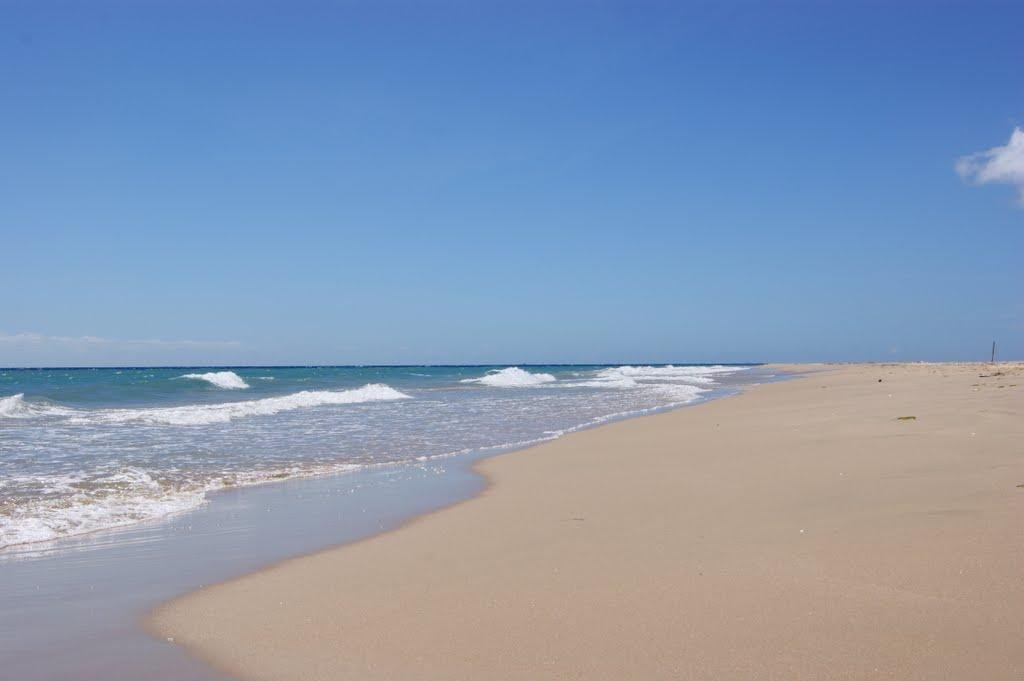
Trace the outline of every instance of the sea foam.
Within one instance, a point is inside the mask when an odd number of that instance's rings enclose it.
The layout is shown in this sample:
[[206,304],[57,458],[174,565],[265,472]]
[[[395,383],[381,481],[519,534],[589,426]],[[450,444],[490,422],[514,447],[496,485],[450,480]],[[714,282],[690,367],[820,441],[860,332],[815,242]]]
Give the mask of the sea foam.
[[499,370],[493,370],[480,377],[467,379],[463,379],[461,383],[476,383],[492,387],[525,387],[539,385],[557,381],[553,375],[546,373],[531,373],[517,367],[509,367]]
[[291,394],[254,400],[208,404],[136,409],[109,409],[82,413],[72,418],[72,422],[87,423],[140,423],[160,425],[204,425],[229,422],[233,419],[254,416],[264,416],[298,409],[328,405],[337,405],[403,399],[409,399],[409,396],[384,384],[368,384],[360,388],[341,391],[303,391]]
[[604,369],[597,374],[598,379],[621,381],[625,379],[636,381],[659,381],[682,382],[700,384],[709,384],[714,382],[713,375],[732,373],[742,370],[746,367],[731,367],[718,365],[712,366],[676,366],[672,365],[658,366],[637,366],[626,365]]
[[695,401],[716,383],[714,376],[742,371],[747,367],[713,366],[642,366],[624,365],[601,369],[588,379],[579,381],[569,381],[559,384],[568,388],[583,387],[616,390],[644,390],[670,402],[665,406],[680,405]]
[[142,469],[130,466],[105,475],[92,476],[82,473],[34,477],[33,482],[43,490],[38,498],[13,510],[12,514],[0,513],[0,548],[87,534],[163,517],[193,509],[205,503],[207,493],[228,487],[276,482],[288,478],[343,473],[363,466],[347,463],[335,463],[302,468],[274,469],[244,473],[226,473],[209,479],[183,480],[176,483],[160,482]]
[[110,475],[102,476],[89,480],[74,475],[37,477],[35,482],[44,488],[39,497],[13,510],[13,515],[0,514],[0,547],[52,540],[62,537],[84,534],[168,515],[195,507],[203,502],[204,496],[202,490],[185,490],[163,489],[147,472],[137,469],[127,468]]
[[186,374],[180,377],[186,379],[202,380],[207,382],[216,387],[223,389],[245,389],[251,387],[242,378],[232,371],[219,371],[221,372],[195,373]]

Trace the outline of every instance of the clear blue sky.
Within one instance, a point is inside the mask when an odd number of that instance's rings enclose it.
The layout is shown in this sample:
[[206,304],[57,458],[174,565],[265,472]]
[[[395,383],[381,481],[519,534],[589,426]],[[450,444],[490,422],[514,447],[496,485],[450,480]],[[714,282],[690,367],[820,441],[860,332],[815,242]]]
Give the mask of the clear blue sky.
[[1024,184],[964,178],[954,170],[958,158],[1007,144],[1016,126],[1024,126],[1024,4],[965,3],[506,3],[14,2],[2,0],[0,18],[0,365],[79,364],[529,362],[958,359],[986,357],[995,338],[1004,357],[1024,357]]

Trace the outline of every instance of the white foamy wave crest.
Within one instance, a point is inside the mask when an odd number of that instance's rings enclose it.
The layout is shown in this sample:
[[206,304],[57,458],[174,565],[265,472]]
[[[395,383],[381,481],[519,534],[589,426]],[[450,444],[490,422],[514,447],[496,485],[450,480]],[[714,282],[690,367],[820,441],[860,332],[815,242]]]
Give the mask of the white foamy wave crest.
[[580,387],[597,388],[613,390],[641,390],[670,401],[670,406],[676,406],[694,401],[717,384],[714,376],[725,375],[744,370],[749,367],[724,366],[720,365],[710,366],[639,366],[625,365],[617,367],[609,367],[598,371],[592,376],[583,380],[562,382],[561,386],[569,388]]
[[0,417],[17,418],[25,414],[27,406],[24,401],[24,393],[19,393],[8,397],[0,398]]
[[94,479],[95,491],[91,493],[84,491],[85,481],[66,476],[64,480],[56,476],[52,481],[57,488],[76,486],[73,496],[60,495],[56,498],[41,498],[14,510],[12,515],[0,514],[0,547],[53,540],[61,537],[84,534],[164,516],[192,508],[204,502],[202,490],[178,491],[164,489],[145,472],[137,469],[126,469],[118,473]]
[[606,368],[599,371],[590,379],[565,383],[566,387],[591,387],[615,389],[625,389],[664,384],[712,385],[716,382],[714,376],[732,373],[746,369],[748,367],[706,366],[637,366],[626,365]]
[[303,391],[287,395],[256,400],[172,407],[102,410],[78,414],[70,420],[79,423],[140,423],[160,425],[204,425],[227,422],[236,418],[271,415],[282,412],[311,407],[406,399],[411,397],[384,384],[369,384],[360,388],[342,391]]
[[500,370],[493,370],[480,377],[462,380],[461,383],[476,383],[493,387],[525,387],[539,385],[556,381],[553,375],[545,373],[531,373],[516,367],[510,367]]
[[74,410],[46,402],[30,402],[25,400],[23,392],[4,398],[0,398],[0,418],[30,418],[49,415],[54,416],[64,416],[73,414]]
[[747,367],[709,366],[634,366],[628,365],[601,370],[597,375],[598,380],[618,381],[631,380],[635,382],[640,381],[665,381],[701,384],[713,384],[715,375],[734,373]]
[[243,389],[251,387],[242,378],[232,371],[223,371],[219,372],[210,372],[201,374],[193,373],[184,375],[180,377],[186,379],[203,380],[219,388],[226,389]]

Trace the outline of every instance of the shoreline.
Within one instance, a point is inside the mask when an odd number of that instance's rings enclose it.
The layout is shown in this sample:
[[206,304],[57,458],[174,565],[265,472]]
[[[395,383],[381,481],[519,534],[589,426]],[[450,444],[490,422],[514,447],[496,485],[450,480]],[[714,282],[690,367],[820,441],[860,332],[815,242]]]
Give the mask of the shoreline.
[[[557,435],[528,444],[499,445],[474,451],[439,455],[422,462],[427,464],[450,461],[464,473],[474,477],[480,482],[471,491],[423,511],[402,515],[401,519],[378,531],[308,551],[280,558],[247,572],[233,575],[179,595],[161,604],[140,618],[138,623],[141,629],[157,640],[168,640],[154,624],[153,614],[167,604],[202,590],[210,589],[297,561],[357,545],[400,530],[436,515],[470,503],[490,492],[496,484],[495,478],[484,469],[489,461],[522,453],[579,434],[602,429],[615,424],[657,417],[712,402],[732,398],[748,390],[767,384],[795,379],[803,375],[788,367],[817,365],[781,365],[753,365],[762,368],[776,367],[780,374],[773,374],[764,381],[716,388],[692,403],[679,403],[644,411],[610,415],[605,421],[582,424]],[[237,488],[242,491],[256,487],[330,479],[350,475],[351,471],[319,477],[300,477]],[[409,466],[410,462],[390,462],[370,466],[357,472],[368,473],[384,470],[400,470]]]
[[[224,582],[294,557],[308,555],[375,535],[432,511],[471,498],[483,483],[483,477],[470,470],[474,461],[529,448],[518,445],[443,456],[410,463],[388,463],[335,475],[292,479],[217,491],[203,506],[168,517],[48,542],[8,547],[0,558],[0,603],[11,616],[0,628],[0,654],[9,672],[26,681],[46,681],[68,677],[101,679],[145,676],[156,681],[222,681],[226,676],[185,654],[183,650],[148,635],[140,624],[146,613],[163,602],[206,585]],[[755,367],[700,397],[698,401],[657,410],[670,411],[726,397],[751,381],[780,380]],[[611,417],[611,423],[637,418],[631,413]],[[576,433],[605,424],[578,424]]]
[[173,517],[62,540],[40,550],[19,552],[0,563],[0,608],[13,616],[0,622],[0,655],[8,672],[25,681],[48,681],[72,677],[84,679],[145,678],[155,681],[224,681],[225,676],[147,634],[139,622],[157,604],[206,585],[223,582],[298,555],[303,555],[379,533],[407,519],[473,495],[481,479],[468,469],[476,454],[417,465],[390,464],[322,478],[301,478],[262,485],[223,490],[207,505]]
[[[761,486],[777,488],[778,500],[754,485],[732,500],[746,509],[722,507],[720,497],[704,495],[686,476],[699,476],[727,499],[736,493],[736,478],[751,474],[748,469],[731,470],[733,477],[716,475],[735,464],[688,451],[686,475],[680,476],[679,461],[664,457],[665,437],[678,437],[680,425],[703,430],[685,433],[707,438],[708,418],[729,418],[741,432],[752,411],[778,410],[779,423],[759,423],[768,445],[779,439],[778,426],[791,416],[786,401],[800,413],[819,416],[830,408],[810,386],[816,376],[834,388],[828,398],[849,399],[867,413],[880,407],[866,404],[857,391],[899,390],[907,393],[920,414],[959,414],[964,398],[988,409],[990,402],[1012,415],[1020,416],[1020,391],[970,391],[980,365],[840,365],[780,383],[756,386],[726,400],[710,400],[691,407],[614,422],[515,452],[516,456],[497,455],[475,463],[473,469],[488,480],[486,489],[470,498],[414,518],[386,532],[348,544],[289,559],[244,576],[182,596],[158,607],[145,621],[148,630],[237,678],[411,678],[453,678],[562,678],[667,677],[669,669],[703,678],[742,678],[737,663],[747,672],[803,678],[832,671],[830,678],[858,678],[864,664],[851,660],[849,647],[870,653],[865,629],[846,623],[846,638],[834,653],[848,662],[822,666],[813,631],[793,631],[794,621],[775,622],[762,611],[756,618],[773,625],[761,635],[778,643],[787,631],[798,649],[784,655],[753,652],[764,643],[748,626],[685,624],[635,581],[639,574],[652,571],[650,585],[683,610],[694,610],[713,619],[735,609],[737,617],[758,602],[788,609],[790,601],[809,601],[807,591],[818,593],[821,581],[807,578],[805,561],[824,561],[849,551],[842,542],[830,541],[824,558],[791,545],[811,533],[817,537],[820,524],[840,520],[860,543],[871,544],[873,533],[892,534],[892,529],[874,526],[872,513],[899,515],[895,527],[917,541],[923,518],[933,517],[937,489],[909,486],[911,501],[888,498],[867,510],[862,499],[844,496],[829,478],[831,498],[814,499],[820,517],[800,520],[805,526],[791,536],[777,536],[778,526],[766,535],[749,526],[778,523],[781,501],[801,490],[821,494],[814,486],[817,470],[782,473],[780,482],[764,476]],[[866,612],[887,621],[893,614],[870,588],[897,595],[915,592],[891,585],[892,575],[915,574],[940,592],[950,586],[889,541],[886,546],[893,560],[914,563],[864,581],[863,576],[830,579],[828,606],[863,624]],[[741,557],[752,549],[734,541],[721,544],[691,535],[692,544],[683,543],[649,511],[679,511],[679,500],[665,495],[664,482],[606,453],[624,445],[643,443],[644,461],[694,494],[693,504],[678,518],[686,532],[698,533],[692,522],[699,517],[707,531],[743,536],[754,547],[772,553],[772,559],[753,575]],[[902,466],[924,466],[924,478],[936,488],[950,485],[947,468],[964,468],[955,451],[942,450],[943,437],[917,429],[939,453],[929,469],[917,450],[903,452],[906,462],[870,456],[870,466],[890,477]],[[970,670],[987,669],[991,678],[1010,678],[1007,665],[1024,665],[1024,659],[1006,646],[1007,624],[1011,634],[1024,632],[1020,619],[1001,606],[1004,627],[984,646],[988,660],[972,660]],[[919,647],[914,631],[904,631],[895,622],[881,628],[904,643],[899,651],[878,641],[883,667],[902,673],[889,678],[957,678],[936,673],[934,665],[899,663],[900,655]],[[1014,467],[1014,479],[1005,500],[1019,505],[1018,477],[1024,474],[1022,457],[1005,448],[1017,431],[1001,412],[997,429],[971,441],[992,448],[1001,468]],[[631,641],[647,652],[655,663],[634,660],[625,669],[610,661],[595,662],[596,651],[615,642]],[[749,592],[745,598],[723,595],[721,603],[709,603],[705,589],[723,579],[723,566],[740,573],[724,581]],[[686,573],[666,580],[676,570],[666,557],[693,568],[688,550],[715,548],[703,561],[709,580]],[[906,422],[886,420],[877,424],[884,447],[904,447]],[[931,650],[953,624],[940,608],[929,617]],[[549,561],[592,587],[570,597],[575,586],[543,573]],[[703,641],[700,655],[672,653],[672,644],[684,632]],[[648,630],[656,645],[641,642],[603,622],[627,622]],[[606,513],[607,530],[587,542],[576,531]],[[1023,590],[994,579],[1003,596],[1018,605],[1024,604]],[[646,484],[651,498],[616,496],[631,485]],[[747,653],[736,658],[721,654],[725,641],[740,642]],[[1023,547],[1010,541],[999,559],[1020,560]],[[866,382],[863,374],[889,373],[889,384],[881,388]],[[560,508],[570,515],[554,524],[540,509]],[[609,585],[630,585],[626,602],[610,595]],[[528,610],[510,591],[538,596]],[[565,506],[571,499],[589,507],[577,517]],[[765,503],[765,519],[741,513]],[[855,555],[846,557],[862,572],[872,569]],[[516,634],[511,648],[501,643],[500,632]],[[773,365],[780,370],[807,372],[808,366]],[[1016,378],[1021,374],[1021,364],[1003,364]],[[509,585],[505,590],[488,583],[497,575]],[[630,560],[619,554],[627,546],[639,555]],[[451,599],[443,606],[433,593],[441,590]],[[572,466],[581,462],[604,469],[596,472]],[[765,466],[748,456],[741,457],[744,465]],[[781,580],[788,598],[776,603]],[[632,535],[651,524],[646,540]],[[972,480],[992,473],[968,469]],[[737,435],[709,430],[716,437],[736,439]],[[917,503],[919,515],[899,516]],[[866,474],[852,467],[847,481]],[[566,626],[580,629],[572,637],[563,636]],[[787,453],[772,449],[773,458],[787,459]],[[956,650],[959,637],[952,637],[946,647]],[[536,553],[537,544],[545,545],[551,554]],[[527,516],[537,527],[519,527]],[[603,508],[589,487],[612,508]],[[898,400],[880,404],[894,408],[903,404]],[[977,657],[964,654],[962,642],[959,660]],[[828,469],[828,464],[815,461],[813,466]],[[552,647],[552,635],[564,648]],[[840,430],[851,425],[838,418]],[[647,513],[630,508],[648,505]],[[964,520],[947,509],[958,524]],[[913,676],[925,668],[931,675]],[[497,611],[486,604],[503,603]],[[482,545],[493,553],[481,556]],[[755,551],[749,558],[766,559]],[[464,619],[477,626],[462,627]]]

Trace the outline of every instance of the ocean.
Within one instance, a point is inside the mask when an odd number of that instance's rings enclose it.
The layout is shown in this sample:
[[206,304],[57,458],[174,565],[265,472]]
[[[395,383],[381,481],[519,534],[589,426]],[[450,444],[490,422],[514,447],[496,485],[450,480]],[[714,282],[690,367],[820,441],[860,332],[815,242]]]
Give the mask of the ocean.
[[302,477],[342,474],[375,466],[416,464],[458,455],[521,447],[615,419],[693,403],[737,381],[752,365],[524,366],[137,368],[0,370],[0,548],[55,540],[172,516],[205,504],[207,492]]

